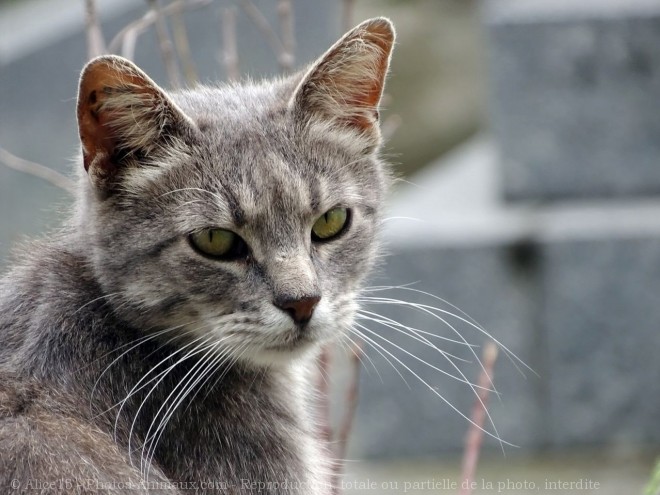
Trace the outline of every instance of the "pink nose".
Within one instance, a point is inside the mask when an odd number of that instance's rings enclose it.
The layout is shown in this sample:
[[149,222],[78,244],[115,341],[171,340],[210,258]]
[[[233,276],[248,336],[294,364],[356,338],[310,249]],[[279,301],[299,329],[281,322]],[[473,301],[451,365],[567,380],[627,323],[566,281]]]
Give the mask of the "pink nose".
[[287,299],[277,300],[273,303],[281,309],[289,314],[296,323],[301,324],[307,323],[312,317],[314,309],[320,300],[320,296],[310,296],[297,299]]

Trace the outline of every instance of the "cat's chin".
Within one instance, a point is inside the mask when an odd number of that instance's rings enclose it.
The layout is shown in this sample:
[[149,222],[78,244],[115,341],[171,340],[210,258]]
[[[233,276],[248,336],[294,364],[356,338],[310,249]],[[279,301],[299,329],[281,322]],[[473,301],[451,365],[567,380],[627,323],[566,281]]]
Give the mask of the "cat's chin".
[[321,345],[318,341],[310,339],[301,339],[294,342],[289,342],[278,345],[274,345],[258,349],[243,355],[241,360],[246,360],[250,364],[260,367],[281,367],[289,365],[294,362],[308,357],[314,354]]

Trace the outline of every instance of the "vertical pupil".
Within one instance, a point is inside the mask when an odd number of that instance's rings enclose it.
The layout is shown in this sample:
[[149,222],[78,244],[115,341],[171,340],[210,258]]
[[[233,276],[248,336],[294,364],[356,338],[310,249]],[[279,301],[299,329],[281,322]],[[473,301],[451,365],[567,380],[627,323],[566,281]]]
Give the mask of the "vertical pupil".
[[324,215],[325,222],[326,224],[329,223],[329,212],[326,212]]
[[212,243],[213,239],[213,230],[209,230],[208,232],[209,238],[209,243]]

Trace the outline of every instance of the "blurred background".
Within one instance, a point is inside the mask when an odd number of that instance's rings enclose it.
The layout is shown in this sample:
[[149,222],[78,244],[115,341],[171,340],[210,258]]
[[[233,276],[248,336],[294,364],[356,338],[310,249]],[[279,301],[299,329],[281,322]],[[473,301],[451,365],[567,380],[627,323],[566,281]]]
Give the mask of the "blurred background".
[[[489,334],[501,344],[492,376],[498,394],[489,394],[489,410],[474,493],[642,494],[660,447],[660,90],[660,3],[650,0],[293,0],[293,18],[282,17],[278,0],[212,0],[160,1],[177,70],[168,69],[148,1],[100,0],[96,1],[103,36],[113,52],[128,54],[163,87],[226,80],[235,71],[257,77],[286,71],[294,54],[296,67],[316,59],[348,26],[378,14],[392,18],[399,34],[383,110],[383,128],[388,137],[384,152],[399,179],[390,199],[384,233],[388,254],[371,283],[358,329],[366,341],[359,400],[349,447],[345,492],[458,493],[461,486],[460,464],[475,402],[475,384],[482,370],[479,361]],[[31,174],[15,170],[26,165],[5,152],[70,176],[78,146],[74,112],[78,73],[88,57],[84,0],[0,0],[0,162],[0,266],[7,266],[11,246],[56,227],[71,199],[66,191]],[[346,386],[351,380],[350,357],[333,353],[333,421],[341,423]],[[288,41],[286,23],[292,19],[295,44]]]

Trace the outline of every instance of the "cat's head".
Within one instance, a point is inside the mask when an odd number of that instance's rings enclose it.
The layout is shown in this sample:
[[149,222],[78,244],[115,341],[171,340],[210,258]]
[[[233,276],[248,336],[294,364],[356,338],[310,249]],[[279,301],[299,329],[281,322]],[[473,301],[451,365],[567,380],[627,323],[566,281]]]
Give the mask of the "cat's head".
[[279,80],[166,93],[131,62],[111,55],[92,60],[82,72],[77,109],[85,175],[79,215],[94,270],[118,316],[145,329],[166,330],[164,337],[185,336],[213,346],[221,352],[259,363],[274,363],[335,337],[351,325],[356,307],[355,296],[375,259],[381,208],[389,177],[378,155],[381,142],[378,109],[394,39],[393,27],[387,19],[372,19],[351,30],[305,72]]

